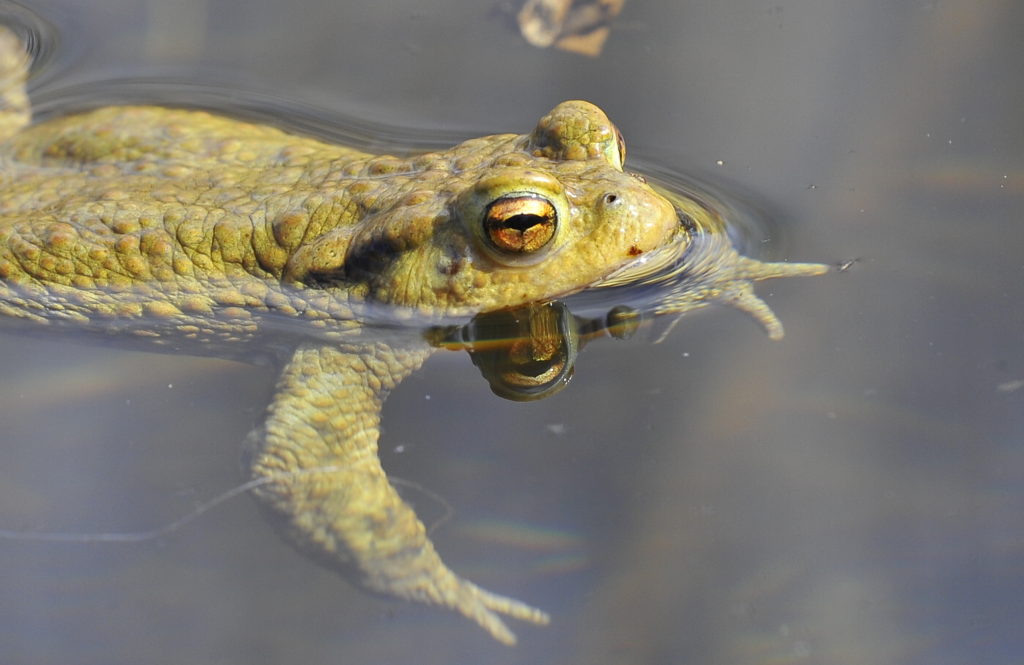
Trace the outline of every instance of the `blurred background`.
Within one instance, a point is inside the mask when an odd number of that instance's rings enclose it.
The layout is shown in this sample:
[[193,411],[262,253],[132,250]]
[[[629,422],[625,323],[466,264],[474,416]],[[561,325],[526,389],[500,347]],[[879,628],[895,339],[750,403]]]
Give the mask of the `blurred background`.
[[[382,452],[388,472],[426,488],[403,490],[428,524],[446,512],[430,493],[440,494],[455,512],[432,536],[456,572],[551,612],[550,627],[514,626],[521,643],[510,651],[455,615],[366,595],[284,546],[247,498],[235,499],[171,534],[136,544],[0,542],[0,659],[5,663],[439,663],[1017,664],[1024,655],[1024,282],[1024,83],[1021,76],[1024,5],[1013,0],[626,2],[599,58],[531,47],[517,32],[514,3],[461,0],[342,3],[323,0],[40,0],[22,5],[0,3],[7,17],[37,33],[44,53],[31,86],[42,113],[139,98],[247,109],[335,139],[358,135],[366,145],[428,143],[494,132],[524,132],[561,99],[584,98],[601,105],[624,133],[632,159],[708,181],[762,216],[753,245],[762,258],[843,263],[847,269],[823,277],[761,284],[758,289],[786,325],[786,338],[773,343],[745,316],[721,307],[689,315],[664,343],[606,341],[587,348],[566,391],[541,402],[520,405],[493,397],[464,354],[440,353],[400,387],[385,406]],[[0,528],[95,533],[144,530],[171,521],[240,482],[239,445],[260,419],[273,385],[273,370],[214,360],[146,354],[0,335]]]

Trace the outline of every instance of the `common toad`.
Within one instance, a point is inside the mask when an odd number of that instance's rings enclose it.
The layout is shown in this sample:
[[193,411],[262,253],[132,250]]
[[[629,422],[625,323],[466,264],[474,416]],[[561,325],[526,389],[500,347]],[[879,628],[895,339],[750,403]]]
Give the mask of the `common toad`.
[[[245,358],[268,339],[283,365],[265,421],[248,443],[248,460],[255,494],[292,544],[371,590],[448,608],[470,618],[503,644],[516,641],[500,614],[541,625],[549,621],[544,611],[483,589],[453,573],[438,556],[420,520],[388,481],[377,456],[380,410],[386,395],[434,350],[423,335],[404,332],[402,321],[462,316],[556,298],[601,283],[628,283],[630,265],[662,250],[681,256],[692,237],[676,206],[623,166],[625,143],[601,109],[580,100],[558,104],[529,134],[491,136],[469,140],[448,150],[406,157],[378,156],[203,111],[140,106],[107,107],[31,125],[26,91],[27,59],[15,37],[5,32],[0,40],[0,313],[9,327],[44,329],[119,340],[149,349]],[[736,284],[763,277],[821,272],[817,265],[786,264],[788,268],[738,274]],[[389,332],[371,328],[370,323],[387,323]]]

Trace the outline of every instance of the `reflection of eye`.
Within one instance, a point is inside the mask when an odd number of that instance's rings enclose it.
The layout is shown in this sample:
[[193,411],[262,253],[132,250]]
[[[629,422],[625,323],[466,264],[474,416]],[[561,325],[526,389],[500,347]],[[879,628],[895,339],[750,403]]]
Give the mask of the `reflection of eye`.
[[511,194],[497,199],[488,205],[484,213],[483,225],[486,236],[494,248],[511,253],[532,253],[544,247],[554,236],[558,219],[554,205],[546,199],[528,194]]

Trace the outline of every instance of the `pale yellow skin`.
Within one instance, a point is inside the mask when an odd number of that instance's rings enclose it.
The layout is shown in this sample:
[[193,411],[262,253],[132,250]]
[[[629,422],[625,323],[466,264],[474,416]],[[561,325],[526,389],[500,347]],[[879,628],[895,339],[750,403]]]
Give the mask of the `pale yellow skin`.
[[[655,250],[683,251],[690,240],[673,205],[636,176],[624,172],[621,137],[601,110],[581,100],[559,104],[527,135],[498,135],[471,140],[445,151],[406,158],[370,155],[262,126],[200,112],[151,107],[110,107],[29,126],[25,58],[15,38],[0,32],[0,316],[8,326],[73,331],[75,335],[113,336],[140,346],[246,358],[268,334],[287,356],[264,425],[251,437],[249,463],[257,497],[294,545],[374,591],[450,608],[475,621],[500,642],[516,641],[499,614],[543,625],[545,612],[480,588],[454,574],[439,558],[419,519],[390,484],[377,457],[380,409],[389,392],[432,352],[419,334],[368,330],[368,319],[466,315],[565,295],[612,277],[619,284],[629,275],[618,269]],[[481,222],[486,206],[498,197],[517,194],[542,197],[558,212],[553,239],[536,251],[510,255],[489,243]],[[752,274],[747,267],[712,295],[739,300],[753,298],[748,279],[780,274]]]

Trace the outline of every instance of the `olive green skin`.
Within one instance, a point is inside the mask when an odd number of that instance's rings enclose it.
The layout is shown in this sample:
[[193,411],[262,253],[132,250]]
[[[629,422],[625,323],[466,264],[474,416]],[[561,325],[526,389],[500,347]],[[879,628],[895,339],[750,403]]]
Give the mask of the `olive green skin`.
[[[143,106],[102,108],[29,126],[25,57],[12,35],[0,32],[0,324],[108,336],[149,347],[242,358],[266,333],[284,326],[294,333],[266,419],[247,445],[253,492],[291,543],[371,590],[445,607],[469,617],[504,644],[516,641],[499,614],[535,623],[549,621],[542,611],[484,590],[454,574],[438,556],[419,519],[390,485],[377,457],[380,410],[387,393],[433,351],[419,335],[382,336],[366,327],[368,319],[460,316],[564,295],[593,284],[644,253],[685,240],[673,205],[637,177],[622,171],[622,138],[601,110],[581,100],[559,104],[530,134],[480,137],[447,150],[405,158],[375,155],[204,112]],[[558,217],[551,237],[538,248],[512,253],[494,244],[481,221],[494,199],[520,196],[543,199]]]
[[[246,444],[253,493],[289,542],[372,591],[444,607],[463,614],[506,645],[516,641],[500,615],[544,625],[548,615],[516,600],[485,591],[452,572],[439,557],[421,522],[390,484],[377,456],[381,407],[387,394],[434,351],[413,325],[548,300],[592,286],[619,286],[648,277],[658,265],[676,265],[663,279],[699,274],[697,285],[668,292],[656,312],[678,314],[716,299],[753,313],[774,338],[782,335],[781,325],[752,291],[751,280],[824,271],[817,264],[764,264],[735,254],[711,213],[690,199],[663,197],[639,176],[623,171],[624,143],[602,110],[584,101],[559,103],[529,134],[479,137],[447,150],[408,157],[378,156],[206,112],[141,106],[103,108],[30,126],[26,56],[12,34],[0,30],[0,326],[113,338],[126,345],[247,359],[268,348],[283,367],[265,421]],[[496,211],[518,208],[548,210],[550,235],[513,251],[489,224]],[[718,243],[699,257],[699,267],[676,262],[708,230]]]

